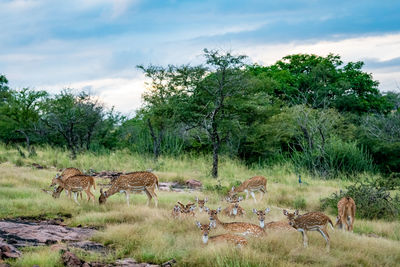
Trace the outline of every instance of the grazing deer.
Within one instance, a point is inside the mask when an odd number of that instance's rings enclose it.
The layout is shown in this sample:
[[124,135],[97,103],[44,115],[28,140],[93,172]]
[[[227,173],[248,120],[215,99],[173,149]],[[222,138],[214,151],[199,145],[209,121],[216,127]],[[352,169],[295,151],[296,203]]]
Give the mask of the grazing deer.
[[[61,174],[61,179],[64,181],[70,177],[77,175],[83,174],[79,169],[70,167],[65,169],[64,169]],[[59,198],[61,193],[64,189],[63,187],[59,186],[56,188],[55,188],[52,194],[53,197],[55,198]],[[82,192],[79,192],[81,198],[82,200]],[[68,196],[68,192],[66,189],[66,193]]]
[[247,234],[258,236],[264,234],[264,230],[260,227],[257,225],[249,223],[241,222],[233,222],[227,223],[221,222],[218,218],[218,214],[221,210],[220,206],[217,210],[211,210],[207,208],[208,213],[210,216],[210,223],[215,227],[218,225],[220,225],[225,229],[229,231],[240,233],[244,235],[249,235]]
[[[351,197],[343,197],[338,203],[337,205],[338,209],[338,215],[336,220],[336,224],[335,226],[340,228],[341,229],[349,231],[353,231],[353,227],[356,209],[356,205],[354,201]],[[346,227],[343,226],[345,225]]]
[[296,231],[292,226],[291,227],[287,221],[277,221],[275,222],[273,221],[265,224],[265,220],[266,214],[268,214],[270,211],[269,207],[264,210],[257,210],[253,208],[253,213],[254,213],[258,216],[259,224],[260,222],[260,227],[264,229],[278,230],[295,231]]
[[230,217],[242,216],[245,215],[245,211],[241,206],[240,208],[239,202],[244,199],[242,197],[234,198],[227,197],[226,200],[231,203],[230,204],[228,207],[223,210],[223,214]]
[[68,191],[69,197],[73,191],[74,195],[74,200],[79,206],[79,202],[77,200],[77,193],[83,191],[87,194],[88,199],[88,203],[92,197],[93,203],[95,198],[93,194],[92,194],[90,190],[93,185],[94,190],[96,189],[95,186],[95,182],[93,177],[91,176],[84,175],[80,174],[82,175],[77,175],[67,178],[64,182],[61,177],[57,175],[55,178],[53,178],[51,186],[53,186],[57,184],[61,187]]
[[290,213],[283,209],[283,214],[289,219],[289,224],[293,227],[298,231],[302,233],[304,247],[308,247],[308,238],[306,232],[309,231],[319,231],[326,241],[326,247],[329,252],[330,246],[330,238],[326,228],[328,223],[333,230],[333,223],[330,218],[324,214],[320,212],[311,212],[301,215],[299,215],[298,209],[294,213]]
[[231,242],[235,244],[240,247],[244,245],[247,245],[247,240],[243,237],[232,234],[223,234],[210,237],[209,238],[209,233],[213,225],[211,222],[208,224],[201,224],[200,222],[196,221],[196,225],[200,228],[203,234],[202,239],[203,243],[207,245],[208,241],[215,242]]
[[175,205],[173,209],[171,214],[173,218],[178,218],[180,215],[181,214],[181,210],[179,206],[177,205]]
[[245,181],[239,186],[237,188],[233,187],[232,188],[228,196],[230,197],[237,194],[237,193],[244,192],[246,193],[246,201],[248,198],[249,191],[255,202],[257,202],[255,196],[254,191],[260,191],[261,193],[260,201],[263,197],[265,193],[266,194],[267,190],[266,189],[267,180],[265,177],[261,176],[255,176]]
[[180,210],[182,214],[182,215],[186,215],[195,216],[194,210],[195,208],[195,204],[193,203],[189,203],[185,205],[178,201],[177,203],[180,205]]
[[204,200],[200,200],[197,196],[196,199],[196,201],[199,211],[202,212],[205,206],[205,203],[208,201],[207,196]]
[[148,197],[147,206],[153,197],[154,198],[156,208],[158,205],[158,201],[157,196],[155,192],[155,187],[159,188],[158,187],[158,179],[156,175],[150,172],[144,171],[137,172],[133,172],[121,175],[113,181],[110,189],[106,191],[100,190],[99,204],[103,204],[106,202],[107,198],[117,193],[125,193],[126,199],[129,207],[129,193],[140,193],[144,192]]

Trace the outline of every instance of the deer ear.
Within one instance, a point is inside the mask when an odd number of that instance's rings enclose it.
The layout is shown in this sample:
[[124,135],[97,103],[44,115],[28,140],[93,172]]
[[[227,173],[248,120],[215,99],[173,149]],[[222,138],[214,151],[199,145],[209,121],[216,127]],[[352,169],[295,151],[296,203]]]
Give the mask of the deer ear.
[[209,212],[209,208],[208,207],[204,207],[204,210],[207,212]]
[[104,189],[100,188],[100,194],[103,194],[103,190]]
[[297,209],[294,213],[295,216],[298,216],[299,215],[299,211]]
[[288,215],[288,211],[287,210],[283,210],[283,213],[286,217]]
[[214,228],[215,224],[214,223],[210,221],[209,226],[210,228]]
[[196,197],[196,202],[200,201],[199,200],[197,196]]
[[253,213],[255,213],[256,215],[257,211],[255,208],[254,208],[252,209]]
[[207,202],[208,200],[207,196],[204,200],[204,202]]
[[270,212],[270,208],[266,208],[265,211],[265,213],[269,213]]
[[239,202],[243,200],[243,197],[239,197],[238,200]]
[[199,221],[197,221],[195,222],[198,228],[201,228],[201,225]]
[[233,192],[235,188],[236,187],[232,186],[231,191]]
[[217,211],[216,209],[217,213],[220,213],[222,209],[220,208],[222,207],[218,207]]

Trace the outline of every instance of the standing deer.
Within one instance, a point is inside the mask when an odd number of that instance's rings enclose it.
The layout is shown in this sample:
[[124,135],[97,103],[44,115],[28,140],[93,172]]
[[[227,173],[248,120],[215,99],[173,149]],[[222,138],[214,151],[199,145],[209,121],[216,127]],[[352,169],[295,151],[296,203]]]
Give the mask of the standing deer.
[[202,212],[205,206],[205,204],[208,200],[207,197],[203,200],[201,200],[197,197],[196,196],[196,201],[198,206],[199,212]]
[[306,232],[309,231],[319,231],[326,241],[326,247],[328,252],[330,247],[330,238],[326,228],[328,223],[333,230],[333,223],[330,218],[324,214],[320,212],[311,212],[301,215],[299,215],[298,209],[294,213],[290,213],[283,209],[283,214],[289,219],[289,224],[293,227],[298,231],[302,233],[303,239],[303,243],[304,247],[308,247],[308,238]]
[[228,195],[230,197],[237,194],[237,193],[244,192],[246,193],[246,201],[248,198],[249,191],[255,202],[257,202],[255,196],[254,191],[260,191],[261,193],[260,201],[263,197],[265,193],[266,194],[267,190],[266,189],[267,180],[265,177],[261,176],[255,176],[245,181],[239,186],[237,188],[233,187],[232,188]]
[[209,238],[209,233],[213,225],[211,222],[208,224],[201,224],[200,222],[196,221],[196,225],[200,228],[203,234],[202,239],[203,243],[207,245],[208,241],[215,242],[231,242],[235,244],[240,247],[243,245],[247,245],[247,240],[243,237],[232,234],[222,234],[210,237]]
[[341,229],[349,231],[353,231],[353,227],[355,216],[356,209],[356,205],[354,201],[351,197],[343,197],[338,203],[337,205],[338,209],[338,214],[335,227],[339,227]]
[[[77,175],[83,174],[79,169],[70,167],[65,169],[64,169],[61,174],[61,179],[64,181],[70,177]],[[59,186],[53,191],[52,196],[55,198],[59,198],[61,193],[64,189],[63,187]],[[81,198],[82,200],[82,192],[79,192]],[[68,191],[66,190],[67,195],[68,195]]]
[[292,231],[296,231],[292,226],[291,227],[287,221],[277,221],[275,222],[273,221],[265,224],[265,220],[266,214],[268,214],[270,211],[269,207],[264,210],[257,210],[253,208],[253,213],[254,213],[258,216],[259,224],[260,222],[260,227],[264,229],[279,230]]
[[155,201],[155,205],[157,208],[158,202],[157,196],[155,192],[155,187],[158,187],[158,180],[157,176],[150,172],[144,171],[140,171],[138,172],[133,172],[120,176],[114,180],[109,190],[103,192],[102,188],[100,191],[99,203],[102,204],[106,202],[107,198],[117,193],[125,193],[126,199],[129,207],[129,193],[140,193],[144,192],[148,197],[147,206],[153,197]]
[[210,216],[210,223],[215,227],[218,225],[223,226],[221,227],[225,229],[232,232],[236,232],[245,235],[252,235],[259,236],[263,234],[264,234],[264,230],[259,226],[254,224],[242,222],[235,222],[225,223],[220,221],[218,217],[218,212],[219,214],[221,210],[220,206],[217,210],[211,210],[207,208],[208,213]]
[[84,175],[80,174],[82,175],[76,175],[68,178],[63,181],[63,180],[60,175],[59,177],[58,175],[54,178],[53,178],[51,186],[53,186],[57,184],[64,189],[69,191],[68,192],[69,196],[71,195],[71,192],[74,193],[74,200],[79,206],[79,202],[77,200],[77,196],[78,192],[85,191],[85,194],[86,192],[88,199],[88,203],[92,197],[93,203],[95,198],[93,194],[92,194],[90,190],[93,185],[94,190],[96,189],[95,186],[95,182],[93,177],[91,176]]
[[245,215],[245,211],[241,206],[240,208],[239,202],[244,199],[241,197],[227,197],[226,199],[230,204],[228,207],[223,210],[223,214],[230,217],[242,216]]

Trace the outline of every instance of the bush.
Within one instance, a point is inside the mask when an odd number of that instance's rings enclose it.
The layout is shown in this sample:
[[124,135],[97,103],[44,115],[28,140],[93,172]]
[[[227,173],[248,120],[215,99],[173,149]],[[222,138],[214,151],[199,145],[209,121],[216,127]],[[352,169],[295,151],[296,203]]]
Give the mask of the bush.
[[337,211],[337,203],[342,197],[349,196],[353,198],[356,204],[356,217],[368,219],[386,219],[393,220],[400,216],[400,196],[398,195],[392,197],[385,187],[380,187],[371,181],[367,181],[366,183],[358,182],[347,187],[345,192],[334,193],[329,197],[321,200],[321,208],[324,210],[328,208]]
[[301,197],[295,197],[297,198],[293,201],[293,205],[295,209],[298,209],[305,210],[307,205],[306,206],[306,202],[305,198]]

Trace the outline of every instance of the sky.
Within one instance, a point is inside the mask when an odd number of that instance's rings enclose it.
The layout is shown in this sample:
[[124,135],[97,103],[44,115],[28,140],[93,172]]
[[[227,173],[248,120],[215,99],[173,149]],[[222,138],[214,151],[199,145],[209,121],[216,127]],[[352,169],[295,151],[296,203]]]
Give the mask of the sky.
[[108,107],[115,106],[115,109],[129,115],[141,106],[141,96],[145,89],[145,78],[135,65],[199,64],[203,62],[202,52],[204,48],[221,50],[249,56],[249,61],[263,65],[271,65],[286,55],[300,53],[316,54],[322,56],[332,53],[340,55],[343,61],[365,61],[364,70],[372,74],[374,79],[380,81],[380,91],[400,91],[400,1],[383,0],[379,1],[362,0],[342,1],[293,0],[225,1],[214,0],[194,1],[161,0],[157,1],[133,0],[0,0],[0,74],[6,75],[10,86],[15,89],[27,87],[56,93],[65,88],[72,88],[77,91],[84,90],[98,96]]

